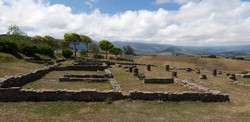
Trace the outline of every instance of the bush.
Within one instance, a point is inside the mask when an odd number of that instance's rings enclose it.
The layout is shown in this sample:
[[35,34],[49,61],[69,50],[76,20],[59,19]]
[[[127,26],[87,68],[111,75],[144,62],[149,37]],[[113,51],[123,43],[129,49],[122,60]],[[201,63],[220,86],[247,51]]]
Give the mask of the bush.
[[17,43],[19,52],[20,52],[28,56],[34,56],[34,54],[38,52],[37,49],[38,48],[34,45],[28,42],[24,41],[18,41]]
[[239,60],[245,60],[245,58],[243,57],[232,57],[232,59]]
[[105,57],[99,54],[95,54],[94,53],[93,58],[98,59],[103,59]]
[[37,47],[38,53],[41,54],[47,55],[50,56],[54,56],[54,50],[51,46],[44,44],[38,44]]
[[10,53],[13,54],[18,52],[18,49],[16,43],[15,43],[12,41],[8,41],[0,40],[0,52]]
[[207,58],[218,58],[214,55],[208,55]]
[[109,57],[109,60],[115,60],[115,58],[113,57]]
[[125,58],[119,57],[118,56],[117,60],[122,61],[127,61]]
[[250,72],[248,71],[243,71],[239,74],[248,74]]
[[72,54],[73,56],[73,51],[71,50],[72,49],[66,48],[62,50],[62,55],[66,58],[71,58]]

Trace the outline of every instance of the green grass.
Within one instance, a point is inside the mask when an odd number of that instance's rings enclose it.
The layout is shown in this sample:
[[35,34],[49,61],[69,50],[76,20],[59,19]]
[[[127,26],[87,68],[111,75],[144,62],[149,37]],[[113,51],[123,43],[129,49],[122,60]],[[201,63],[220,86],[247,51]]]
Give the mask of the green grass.
[[42,78],[34,82],[29,83],[23,86],[23,88],[27,88],[42,89],[40,88],[47,89],[63,89],[78,90],[83,88],[98,89],[104,90],[108,89],[112,89],[112,87],[109,81],[101,82],[82,81],[74,82],[59,82],[59,77],[64,77],[62,76],[68,73],[69,74],[103,74],[103,72],[87,71],[54,71],[47,74]]
[[[111,72],[113,73],[115,78],[122,87],[122,88],[125,94],[132,90],[149,91],[173,91],[177,92],[184,91],[191,91],[191,90],[176,84],[145,84],[144,85],[143,80],[140,80],[132,75],[132,73],[129,73],[124,70],[126,69],[116,68],[110,68]],[[143,69],[139,68],[139,72],[143,71],[141,70]],[[153,77],[156,78],[157,78],[157,76]]]

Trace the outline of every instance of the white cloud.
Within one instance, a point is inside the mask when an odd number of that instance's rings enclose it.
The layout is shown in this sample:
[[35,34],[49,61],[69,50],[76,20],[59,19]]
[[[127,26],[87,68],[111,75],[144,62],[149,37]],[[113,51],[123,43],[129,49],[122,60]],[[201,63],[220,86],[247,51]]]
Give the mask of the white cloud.
[[202,0],[157,0],[153,3],[158,4],[172,3],[183,4],[185,4],[191,2],[198,2]]
[[127,11],[123,13],[119,13],[112,15],[103,13],[97,9],[96,9],[90,13],[80,13],[74,14],[71,8],[60,4],[51,5],[47,3],[41,2],[41,0],[31,1],[33,0],[0,0],[0,33],[6,33],[9,25],[15,24],[23,28],[30,28],[26,32],[29,36],[40,35],[50,35],[59,38],[63,38],[64,33],[69,32],[76,32],[82,34],[88,35],[95,40],[107,39],[111,41],[131,41],[148,42],[170,44],[201,45],[233,44],[250,44],[250,2],[242,2],[239,0],[203,0],[200,2],[190,2],[183,4],[179,10],[175,11],[169,11],[164,9],[160,9],[156,11],[141,10],[139,11]]

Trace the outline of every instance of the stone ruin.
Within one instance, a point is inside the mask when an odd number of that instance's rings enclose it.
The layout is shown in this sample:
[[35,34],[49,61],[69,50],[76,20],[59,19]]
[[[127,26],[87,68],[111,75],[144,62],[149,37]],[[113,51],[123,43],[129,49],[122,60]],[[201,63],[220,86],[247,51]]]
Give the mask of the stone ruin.
[[37,59],[34,57],[29,57],[31,58],[26,58],[25,61],[32,63],[43,64],[47,66],[48,65],[52,65],[55,63],[50,59]]
[[[174,101],[193,101],[216,102],[222,102],[229,101],[229,95],[220,93],[219,91],[214,91],[187,81],[176,78],[177,76],[177,72],[173,72],[173,78],[162,78],[146,79],[144,74],[140,73],[138,69],[135,65],[128,67],[128,71],[140,79],[144,79],[144,83],[175,83],[195,91],[193,92],[162,92],[134,91],[130,91],[128,95],[122,95],[122,89],[118,82],[114,79],[112,72],[108,69],[108,65],[104,66],[99,64],[99,65],[86,65],[88,63],[78,63],[78,65],[61,67],[54,65],[25,74],[15,76],[11,76],[5,77],[0,79],[0,101],[6,102],[13,101],[104,101],[107,99],[116,100],[125,99],[129,98],[135,100],[151,100]],[[75,70],[100,71],[104,71],[106,75],[83,75],[67,74],[62,78],[77,78],[82,79],[84,78],[101,79],[109,80],[112,86],[113,90],[101,90],[91,89],[69,90],[61,90],[40,89],[36,90],[32,89],[22,89],[21,87],[25,84],[36,81],[41,78],[48,73],[52,71],[64,71],[66,70]],[[117,66],[122,68],[124,66]]]
[[174,79],[172,78],[145,78],[144,81],[145,84],[169,84],[174,83]]
[[207,78],[207,76],[205,75],[200,75],[199,79],[202,79],[206,80]]

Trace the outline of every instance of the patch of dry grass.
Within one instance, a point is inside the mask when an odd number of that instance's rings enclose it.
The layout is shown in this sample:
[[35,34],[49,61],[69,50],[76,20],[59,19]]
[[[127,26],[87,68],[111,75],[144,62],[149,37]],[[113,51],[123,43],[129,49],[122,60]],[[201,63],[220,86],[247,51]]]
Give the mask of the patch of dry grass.
[[7,75],[12,75],[26,73],[30,72],[36,69],[43,68],[44,66],[45,65],[30,63],[22,61],[20,61],[18,62],[2,63],[0,65],[0,77],[3,77]]

